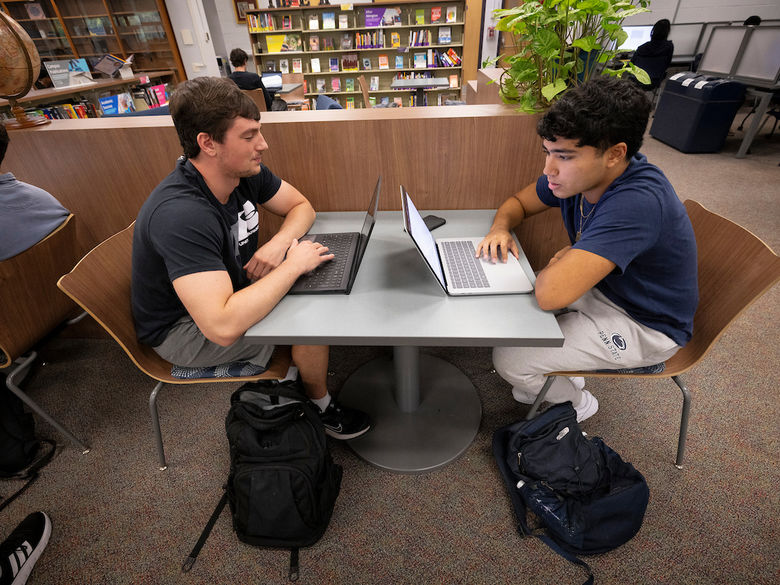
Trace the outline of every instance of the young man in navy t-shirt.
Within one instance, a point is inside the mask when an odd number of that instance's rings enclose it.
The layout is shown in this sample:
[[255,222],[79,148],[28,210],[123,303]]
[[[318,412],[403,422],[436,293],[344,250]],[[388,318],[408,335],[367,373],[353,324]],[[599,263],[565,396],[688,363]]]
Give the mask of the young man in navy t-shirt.
[[[255,103],[230,80],[210,77],[200,77],[180,83],[170,99],[170,110],[184,153],[172,173],[155,188],[139,212],[134,231],[132,278],[132,308],[138,339],[175,365],[201,368],[246,361],[263,369],[274,348],[245,337],[246,329],[266,316],[286,294],[297,278],[333,258],[326,247],[314,242],[297,240],[314,224],[315,212],[307,198],[291,185],[275,176],[261,161],[268,146],[261,133],[260,114]],[[308,397],[320,410],[326,432],[338,439],[354,438],[366,432],[371,425],[365,413],[339,406],[327,393],[328,346],[292,346],[292,357]],[[260,246],[258,240],[258,205],[284,219],[276,235]]]
[[[518,252],[510,233],[524,218],[558,206],[572,245],[558,251],[537,276],[535,294],[541,309],[559,312],[557,319],[565,338],[563,348],[494,348],[494,368],[513,385],[513,396],[518,402],[532,404],[543,386],[545,372],[633,368],[663,363],[690,340],[698,297],[696,243],[687,212],[664,174],[639,153],[651,106],[641,89],[617,78],[597,77],[566,93],[541,119],[536,130],[542,138],[546,161],[542,177],[508,199],[496,212],[493,225],[477,251],[498,261]],[[572,401],[580,421],[594,415],[599,403],[584,387],[584,378],[556,377],[545,398],[552,403]]]

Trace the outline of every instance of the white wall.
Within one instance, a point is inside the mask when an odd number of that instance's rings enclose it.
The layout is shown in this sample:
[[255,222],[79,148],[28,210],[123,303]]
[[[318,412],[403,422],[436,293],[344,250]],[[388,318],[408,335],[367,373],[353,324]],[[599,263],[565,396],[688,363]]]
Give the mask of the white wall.
[[776,0],[651,0],[649,7],[651,12],[638,15],[624,20],[625,24],[639,25],[644,24],[652,24],[661,18],[667,18],[673,23],[681,23],[731,21],[741,22],[751,15],[756,15],[765,20],[775,20],[780,19],[780,1]]
[[[211,32],[202,3],[198,0],[166,0],[165,3],[185,70],[188,79],[200,76],[219,76],[219,71],[216,60],[216,55],[211,39]],[[227,0],[218,0],[223,3],[227,3]]]

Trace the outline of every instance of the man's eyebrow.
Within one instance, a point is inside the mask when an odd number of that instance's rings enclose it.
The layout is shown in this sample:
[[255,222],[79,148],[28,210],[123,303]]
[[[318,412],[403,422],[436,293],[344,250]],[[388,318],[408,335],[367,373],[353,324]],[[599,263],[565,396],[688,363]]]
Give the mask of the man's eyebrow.
[[578,152],[574,149],[558,148],[551,148],[549,149],[545,147],[542,147],[545,152],[554,153],[564,153],[569,154]]

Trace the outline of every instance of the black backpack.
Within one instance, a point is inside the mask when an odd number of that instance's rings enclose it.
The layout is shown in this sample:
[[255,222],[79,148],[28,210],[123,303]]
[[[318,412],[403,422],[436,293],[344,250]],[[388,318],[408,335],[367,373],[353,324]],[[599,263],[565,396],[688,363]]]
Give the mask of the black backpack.
[[[256,546],[291,549],[289,577],[292,582],[299,577],[298,548],[313,545],[321,538],[328,526],[340,488],[343,468],[333,462],[328,449],[323,425],[313,406],[305,399],[299,382],[262,381],[243,386],[233,393],[225,425],[230,449],[230,469],[226,490],[198,543],[182,567],[185,572],[189,570],[225,503],[229,501],[234,529],[240,541]],[[279,404],[279,396],[293,398],[292,402]]]
[[[569,401],[551,407],[531,420],[524,420],[498,429],[493,435],[493,453],[508,490],[518,523],[518,531],[523,536],[535,535],[566,559],[585,568],[589,574],[585,584],[593,584],[594,578],[588,565],[576,556],[607,552],[630,540],[640,530],[649,498],[649,489],[643,476],[599,438],[587,438],[576,421],[576,412]],[[530,530],[527,519],[529,509],[541,522],[541,532]]]
[[[25,412],[22,401],[2,383],[0,387],[0,479],[28,480],[23,486],[0,503],[0,510],[4,508],[20,495],[37,479],[39,470],[51,460],[55,452],[56,445],[53,441],[37,439],[35,435],[35,422],[32,414]],[[48,447],[42,448],[42,443]]]

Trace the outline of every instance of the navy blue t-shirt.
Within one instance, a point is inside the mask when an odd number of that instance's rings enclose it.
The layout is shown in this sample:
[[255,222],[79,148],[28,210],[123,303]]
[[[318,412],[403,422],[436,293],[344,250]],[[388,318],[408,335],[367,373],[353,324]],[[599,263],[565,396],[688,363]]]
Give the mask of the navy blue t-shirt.
[[[545,205],[561,208],[562,217],[573,247],[594,253],[615,263],[617,267],[595,286],[639,323],[664,333],[682,347],[689,341],[693,331],[693,317],[698,303],[697,256],[694,233],[685,208],[661,170],[649,163],[644,155],[638,154],[633,157],[624,173],[613,182],[594,206],[583,200],[583,221],[580,211],[581,194],[565,199],[558,199],[550,190],[545,175],[539,177],[536,187],[537,195]],[[581,239],[575,242],[576,234],[581,228]]]
[[140,210],[135,226],[133,242],[132,291],[132,307],[138,340],[152,346],[161,344],[173,324],[188,313],[173,289],[172,280],[189,274],[208,271],[228,271],[235,291],[250,283],[243,267],[258,249],[259,214],[256,207],[272,198],[281,187],[281,180],[263,165],[257,175],[241,179],[224,206],[215,198],[201,175],[188,159],[179,159],[175,169],[152,192]]

